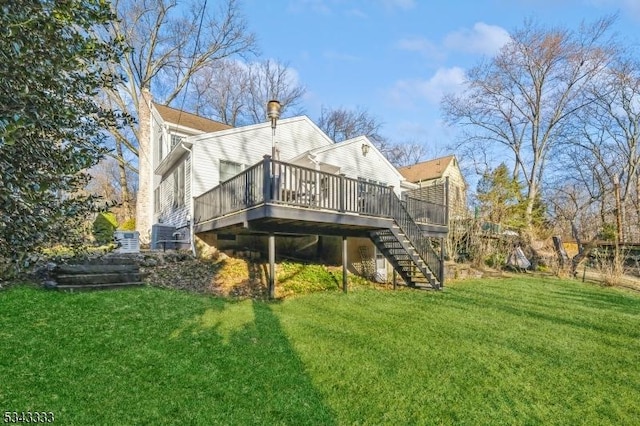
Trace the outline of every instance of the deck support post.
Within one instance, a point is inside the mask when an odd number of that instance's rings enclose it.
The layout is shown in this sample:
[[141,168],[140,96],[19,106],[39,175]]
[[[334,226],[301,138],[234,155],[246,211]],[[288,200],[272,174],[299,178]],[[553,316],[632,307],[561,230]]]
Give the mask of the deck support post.
[[338,211],[341,212],[345,212],[346,196],[347,192],[345,186],[345,174],[341,173],[339,178],[338,201],[339,199]]
[[263,160],[263,202],[270,202],[272,199],[273,188],[272,187],[271,162],[271,156],[267,155],[264,155]]
[[347,264],[348,260],[347,259],[347,237],[343,235],[342,240],[342,269],[343,277],[342,281],[343,292],[347,292],[348,285]]
[[440,271],[438,279],[439,279],[440,284],[440,288],[444,287],[445,267],[445,238],[441,237],[440,240]]
[[393,279],[392,277],[393,283],[393,290],[396,290],[397,288],[397,272],[395,268],[393,270]]
[[268,284],[269,299],[275,299],[275,237],[274,233],[269,233],[268,242],[269,271]]

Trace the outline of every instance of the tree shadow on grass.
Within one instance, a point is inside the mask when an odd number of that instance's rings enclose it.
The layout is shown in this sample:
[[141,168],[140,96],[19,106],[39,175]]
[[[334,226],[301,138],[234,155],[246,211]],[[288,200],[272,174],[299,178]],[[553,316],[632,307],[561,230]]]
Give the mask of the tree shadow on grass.
[[[180,347],[196,347],[193,359],[201,359],[200,363],[190,367],[203,372],[198,378],[188,377],[194,382],[189,384],[181,383],[186,388],[201,387],[201,399],[198,403],[199,416],[212,423],[237,424],[314,424],[331,425],[337,423],[335,414],[325,403],[306,372],[305,367],[290,343],[268,302],[246,300],[242,301],[226,301],[222,307],[216,306],[189,320],[180,328],[174,331],[171,336]],[[182,358],[190,355],[182,352]]]

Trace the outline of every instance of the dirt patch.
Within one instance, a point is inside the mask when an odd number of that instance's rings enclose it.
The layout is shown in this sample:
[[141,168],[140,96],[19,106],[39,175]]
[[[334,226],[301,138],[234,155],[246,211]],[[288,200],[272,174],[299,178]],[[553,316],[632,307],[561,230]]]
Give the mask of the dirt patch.
[[[588,282],[592,282],[601,285],[605,285],[607,278],[604,273],[594,269],[587,268],[579,272],[576,278]],[[614,287],[621,287],[630,289],[636,291],[640,291],[640,277],[633,275],[626,274],[616,278]]]
[[156,287],[190,291],[196,293],[228,297],[257,298],[264,298],[268,294],[263,265],[253,261],[222,256],[215,260],[201,260],[190,257],[184,258],[165,258],[157,257],[156,261],[146,262],[141,269],[144,275],[144,281],[148,284]]

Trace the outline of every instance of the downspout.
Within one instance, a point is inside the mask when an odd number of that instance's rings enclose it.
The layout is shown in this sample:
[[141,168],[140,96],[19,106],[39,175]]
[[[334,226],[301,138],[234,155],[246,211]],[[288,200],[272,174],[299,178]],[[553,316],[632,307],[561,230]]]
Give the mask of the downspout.
[[[307,157],[314,165],[315,170],[318,171],[320,170],[320,161],[315,159],[318,158],[314,155],[309,153]],[[320,239],[318,235],[316,233],[314,240],[308,244],[307,244],[298,250],[302,251],[314,245],[318,244]],[[319,183],[316,183],[316,189],[317,195],[316,193],[317,200],[319,203],[320,192]]]
[[297,249],[297,251],[304,251],[304,250],[317,244],[319,240],[319,236],[318,235],[314,235],[314,240],[307,244]]
[[[150,157],[154,151],[154,147],[151,146],[154,138],[153,127],[153,122],[155,118],[153,112],[153,98],[150,91],[147,92],[148,96],[145,95],[145,89],[142,89],[141,95],[143,103],[146,103],[149,112],[148,135],[148,141],[149,143],[147,155],[147,160],[150,164],[147,177],[148,180],[147,201],[151,198],[152,202],[148,203],[145,214],[147,217],[149,228],[145,232],[144,241],[149,243],[150,248],[151,246],[151,228],[154,221],[154,217],[155,213],[154,209],[155,177],[155,167],[153,155]],[[139,152],[138,161],[144,161]],[[138,225],[136,223],[136,229],[138,229]],[[137,201],[136,203],[136,210],[137,208]]]
[[190,199],[189,214],[189,224],[190,240],[191,250],[194,257],[196,256],[196,251],[194,233],[194,198],[193,178],[194,162],[193,151],[184,144],[182,141],[180,146],[189,152],[190,166],[190,174],[189,178],[191,201]]

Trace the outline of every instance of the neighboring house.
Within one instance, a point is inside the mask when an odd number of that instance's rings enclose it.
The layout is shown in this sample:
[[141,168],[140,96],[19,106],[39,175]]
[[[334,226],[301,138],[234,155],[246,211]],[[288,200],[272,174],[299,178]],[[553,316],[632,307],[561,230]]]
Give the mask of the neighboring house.
[[[421,283],[437,287],[442,283],[442,264],[426,236],[442,239],[447,229],[445,223],[430,223],[426,229],[415,223],[400,201],[403,192],[419,188],[406,180],[364,136],[338,143],[334,142],[305,115],[279,120],[274,134],[269,122],[235,128],[159,105],[153,105],[152,111],[153,205],[152,248],[159,248],[158,243],[172,240],[193,245],[193,235],[221,250],[228,247],[239,249],[254,246],[266,247],[266,239],[256,242],[256,236],[279,236],[281,248],[292,246],[291,239],[298,242],[294,252],[312,249],[318,257],[338,263],[344,250],[348,252],[348,267],[352,272],[369,275],[387,275],[389,264],[411,285]],[[276,148],[276,162],[271,159],[273,141]],[[396,222],[409,229],[400,231]],[[402,260],[396,255],[401,249],[404,254]],[[412,238],[413,244],[404,241]]]
[[[415,184],[419,187],[409,193],[410,196],[415,197],[435,203],[442,203],[448,205],[450,218],[454,218],[465,217],[467,212],[467,185],[459,167],[458,161],[454,155],[450,155],[443,157],[434,159],[399,168],[399,172],[410,182]],[[444,184],[448,179],[448,191],[445,190]],[[446,196],[447,192],[449,196],[447,201]]]

